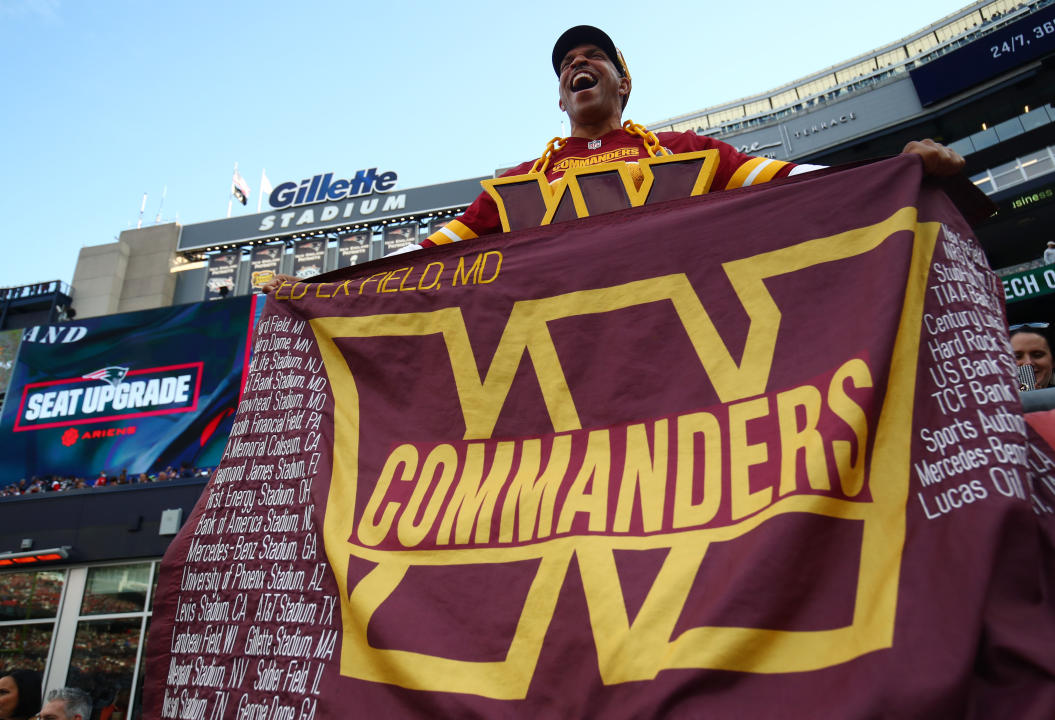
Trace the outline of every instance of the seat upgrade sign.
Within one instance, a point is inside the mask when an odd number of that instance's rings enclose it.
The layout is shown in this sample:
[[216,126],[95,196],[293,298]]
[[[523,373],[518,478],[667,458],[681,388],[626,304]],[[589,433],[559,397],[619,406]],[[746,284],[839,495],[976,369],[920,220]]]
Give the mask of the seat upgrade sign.
[[198,362],[175,366],[132,370],[127,367],[111,366],[77,377],[28,384],[23,388],[22,400],[23,406],[15,420],[15,431],[148,416],[176,412],[188,412],[196,410],[203,363]]
[[28,328],[23,335],[21,354],[15,365],[0,424],[5,449],[0,466],[10,477],[55,474],[140,473],[186,462],[198,466],[216,465],[230,427],[240,391],[247,350],[251,297],[97,317],[66,324]]

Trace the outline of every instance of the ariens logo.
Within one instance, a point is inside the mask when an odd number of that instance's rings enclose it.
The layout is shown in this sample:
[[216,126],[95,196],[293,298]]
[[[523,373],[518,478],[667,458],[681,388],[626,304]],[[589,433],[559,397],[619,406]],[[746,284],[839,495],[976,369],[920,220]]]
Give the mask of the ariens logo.
[[269,197],[270,206],[277,209],[319,202],[330,202],[369,194],[375,191],[385,192],[393,188],[397,180],[397,173],[389,171],[378,174],[377,167],[357,171],[353,178],[333,180],[334,173],[321,174],[302,180],[299,184],[292,182],[285,182],[274,188]]
[[80,440],[88,440],[109,438],[127,435],[136,434],[137,426],[132,425],[123,427],[114,427],[103,429],[99,429],[79,431],[77,428],[69,428],[61,435],[61,441],[64,446],[69,447],[73,445]]

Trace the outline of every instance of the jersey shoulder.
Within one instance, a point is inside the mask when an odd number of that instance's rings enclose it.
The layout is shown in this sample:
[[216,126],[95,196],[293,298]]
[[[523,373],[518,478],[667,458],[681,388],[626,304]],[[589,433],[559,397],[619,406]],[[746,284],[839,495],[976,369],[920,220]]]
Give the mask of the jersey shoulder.
[[661,145],[676,153],[712,149],[734,149],[729,144],[704,135],[699,135],[690,130],[682,132],[664,132],[656,133]]

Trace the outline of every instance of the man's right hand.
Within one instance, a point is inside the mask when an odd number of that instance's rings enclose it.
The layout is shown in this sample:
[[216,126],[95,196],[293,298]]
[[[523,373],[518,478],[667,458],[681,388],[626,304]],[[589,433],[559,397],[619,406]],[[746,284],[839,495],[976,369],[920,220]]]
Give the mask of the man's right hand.
[[404,246],[385,255],[384,257],[389,257],[419,250],[423,249],[422,245],[414,243]]
[[965,166],[965,159],[958,153],[952,149],[929,139],[918,141],[912,141],[907,144],[902,151],[903,154],[916,154],[920,156],[923,162],[924,174],[934,176],[945,177],[955,175],[963,170]]
[[284,283],[291,284],[302,281],[298,278],[293,276],[281,274],[276,274],[273,279],[261,287],[261,291],[265,294],[270,294]]

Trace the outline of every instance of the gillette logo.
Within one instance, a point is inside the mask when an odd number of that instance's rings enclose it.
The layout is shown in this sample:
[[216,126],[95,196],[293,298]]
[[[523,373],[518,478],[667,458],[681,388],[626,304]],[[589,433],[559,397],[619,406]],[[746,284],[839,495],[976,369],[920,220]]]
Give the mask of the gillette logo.
[[397,180],[397,173],[389,171],[378,174],[376,167],[357,171],[353,178],[333,180],[334,173],[319,174],[298,183],[286,182],[274,188],[269,197],[269,203],[274,209],[318,202],[337,201],[348,198],[369,194],[375,191],[384,192],[392,189]]

